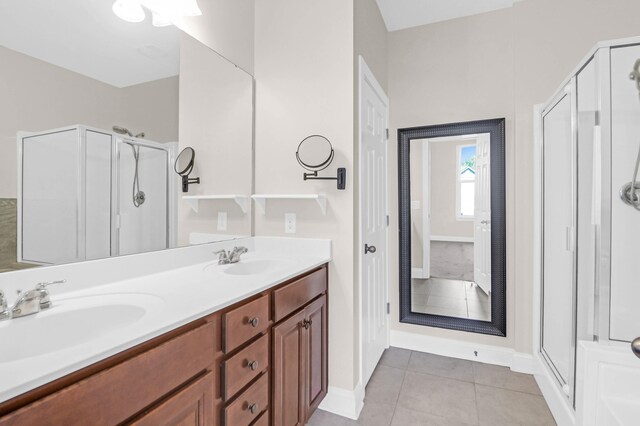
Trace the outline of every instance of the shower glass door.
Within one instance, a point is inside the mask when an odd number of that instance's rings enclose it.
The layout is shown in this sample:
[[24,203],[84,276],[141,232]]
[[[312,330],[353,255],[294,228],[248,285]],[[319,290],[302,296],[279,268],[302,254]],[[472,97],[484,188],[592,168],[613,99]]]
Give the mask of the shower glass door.
[[575,141],[572,117],[574,110],[574,80],[543,113],[543,221],[542,322],[542,353],[567,397],[572,401],[575,358],[575,219]]
[[169,248],[168,227],[168,186],[169,152],[164,149],[124,139],[118,141],[118,192],[117,196],[118,204],[118,213],[116,217],[117,238],[118,244],[116,254],[121,255],[139,253]]

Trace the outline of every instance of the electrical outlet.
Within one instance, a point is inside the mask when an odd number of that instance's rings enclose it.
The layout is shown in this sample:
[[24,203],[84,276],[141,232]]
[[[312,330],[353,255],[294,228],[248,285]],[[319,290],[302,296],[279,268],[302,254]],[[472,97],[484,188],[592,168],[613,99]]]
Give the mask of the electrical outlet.
[[226,231],[227,229],[227,212],[220,211],[222,212],[218,212],[217,221],[217,230],[220,231]]
[[286,213],[285,216],[285,233],[296,233],[296,214],[292,213]]

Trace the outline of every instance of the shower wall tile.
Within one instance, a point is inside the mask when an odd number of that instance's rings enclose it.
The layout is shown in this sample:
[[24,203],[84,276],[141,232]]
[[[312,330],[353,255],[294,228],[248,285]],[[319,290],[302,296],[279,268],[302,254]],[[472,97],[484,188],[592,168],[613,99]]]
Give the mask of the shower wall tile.
[[17,200],[2,198],[0,201],[0,271],[10,268],[12,264],[16,263],[16,240],[17,218]]

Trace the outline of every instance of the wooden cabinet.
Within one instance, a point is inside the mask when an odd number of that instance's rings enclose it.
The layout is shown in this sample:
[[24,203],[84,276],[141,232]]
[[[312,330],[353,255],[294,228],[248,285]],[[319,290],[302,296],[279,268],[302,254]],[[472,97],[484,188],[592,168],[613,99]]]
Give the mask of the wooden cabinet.
[[[281,426],[305,425],[326,394],[327,390],[328,359],[327,322],[327,296],[323,294],[306,306],[298,306],[298,311],[273,327],[273,402],[272,413],[274,425]],[[304,294],[292,298],[299,300],[303,303],[307,301],[304,296],[309,293],[307,287],[299,287]],[[312,282],[316,283],[318,275],[311,274]],[[324,289],[326,293],[326,271]]]
[[327,393],[327,269],[326,265],[217,312],[0,404],[0,426],[52,424],[69,426],[130,424],[135,425],[223,426],[304,425]]
[[153,408],[147,412],[142,414],[138,419],[131,422],[131,425],[140,426],[156,426],[162,424],[168,425],[191,426],[203,426],[215,424],[214,401],[213,395],[215,383],[215,376],[211,371],[204,375]]

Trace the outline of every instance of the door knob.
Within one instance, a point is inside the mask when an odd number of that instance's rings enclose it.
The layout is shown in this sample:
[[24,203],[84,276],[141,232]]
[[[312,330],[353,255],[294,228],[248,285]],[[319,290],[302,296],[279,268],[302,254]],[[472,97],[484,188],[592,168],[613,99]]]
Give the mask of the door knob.
[[632,351],[636,356],[636,357],[640,358],[640,337],[638,337],[631,343],[631,347]]
[[376,252],[376,250],[377,250],[375,246],[370,246],[366,244],[365,245],[364,252],[365,254],[372,253],[372,254]]

